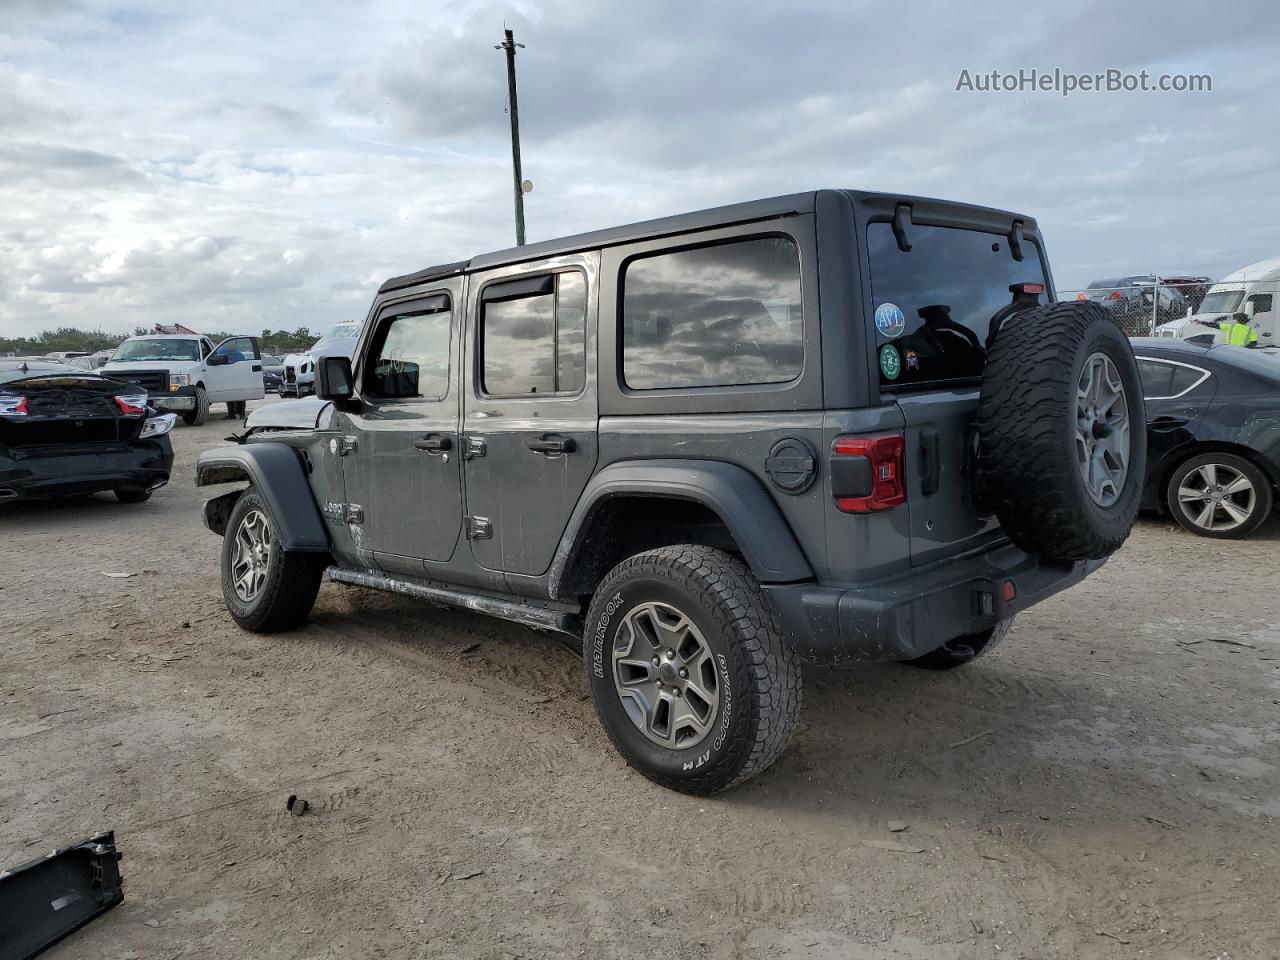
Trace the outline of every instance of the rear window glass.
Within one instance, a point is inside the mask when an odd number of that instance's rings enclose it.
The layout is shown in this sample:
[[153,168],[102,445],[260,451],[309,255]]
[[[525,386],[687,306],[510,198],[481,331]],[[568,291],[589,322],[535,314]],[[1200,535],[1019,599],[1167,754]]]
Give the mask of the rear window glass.
[[628,263],[623,280],[622,360],[624,383],[636,390],[783,383],[799,377],[803,361],[801,281],[798,247],[786,237],[761,237],[645,257]]
[[985,362],[985,344],[991,317],[1012,300],[1010,284],[1028,282],[1045,283],[1038,246],[1029,239],[1023,239],[1023,261],[1014,260],[1006,236],[964,229],[916,225],[907,228],[912,250],[904,252],[898,246],[890,223],[874,222],[867,229],[871,284],[875,314],[871,330],[877,350],[881,385],[897,387],[979,377]]

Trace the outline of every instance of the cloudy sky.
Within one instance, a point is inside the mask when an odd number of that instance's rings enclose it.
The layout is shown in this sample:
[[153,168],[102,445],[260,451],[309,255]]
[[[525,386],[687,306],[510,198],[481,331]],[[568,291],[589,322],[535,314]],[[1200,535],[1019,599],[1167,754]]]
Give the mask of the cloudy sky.
[[[380,278],[511,244],[511,186],[501,33],[504,21],[518,32],[525,175],[536,183],[526,205],[531,240],[722,203],[820,186],[845,186],[932,195],[1016,209],[1039,218],[1061,290],[1104,276],[1136,272],[1222,274],[1280,250],[1280,19],[1272,2],[1060,2],[1052,5],[936,3],[546,0],[507,3],[380,0],[366,3],[0,0],[0,334],[21,335],[64,324],[119,330],[174,319],[208,330],[312,327],[363,314]],[[1056,69],[1081,73],[1115,69],[1212,74],[1210,93],[984,93],[955,90],[960,71]]]

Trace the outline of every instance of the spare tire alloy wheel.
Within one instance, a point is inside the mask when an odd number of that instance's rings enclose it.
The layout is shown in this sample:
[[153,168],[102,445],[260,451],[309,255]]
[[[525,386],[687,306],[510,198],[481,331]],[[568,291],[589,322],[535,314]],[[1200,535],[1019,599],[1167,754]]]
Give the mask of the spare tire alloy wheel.
[[1110,507],[1118,500],[1127,476],[1130,451],[1128,412],[1124,384],[1115,363],[1104,352],[1090,354],[1084,365],[1078,383],[1076,441],[1077,463],[1085,486],[1094,502],[1103,507]]
[[1244,537],[1260,526],[1271,512],[1273,501],[1271,486],[1263,472],[1242,457],[1224,451],[1193,456],[1173,472],[1166,495],[1169,509],[1179,524],[1191,532],[1206,537],[1229,539]]

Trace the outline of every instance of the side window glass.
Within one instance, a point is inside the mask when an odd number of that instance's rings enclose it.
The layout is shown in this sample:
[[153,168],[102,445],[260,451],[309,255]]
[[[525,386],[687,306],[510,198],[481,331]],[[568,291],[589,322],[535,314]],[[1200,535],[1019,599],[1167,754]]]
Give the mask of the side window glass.
[[623,379],[632,390],[782,383],[795,379],[801,372],[803,357],[800,262],[798,250],[791,238],[764,237],[642,257],[624,267],[623,290],[622,347]]
[[[482,391],[489,396],[523,396],[577,393],[585,383],[586,281],[582,273],[571,271],[543,278],[542,289],[535,292],[522,292],[507,299],[484,299],[481,333]],[[537,278],[528,278],[515,285],[515,289],[538,284]]]
[[367,356],[364,372],[363,391],[371,397],[386,399],[441,399],[448,394],[450,358],[451,309],[447,308],[426,312],[410,312],[383,318]]
[[585,334],[587,310],[587,292],[585,276],[577,272],[558,274],[557,303],[556,351],[557,365],[557,391],[565,393],[577,393],[585,385]]
[[1249,298],[1254,304],[1255,314],[1270,312],[1272,310],[1273,294],[1255,294]]
[[1144,398],[1151,399],[1171,396],[1170,388],[1172,371],[1177,369],[1171,365],[1152,360],[1138,360],[1137,364],[1140,378],[1142,385]]
[[213,350],[211,342],[203,338],[200,342],[200,353],[201,359],[206,358]]
[[1188,390],[1203,377],[1203,373],[1196,369],[1174,366],[1171,371],[1168,396],[1176,396]]

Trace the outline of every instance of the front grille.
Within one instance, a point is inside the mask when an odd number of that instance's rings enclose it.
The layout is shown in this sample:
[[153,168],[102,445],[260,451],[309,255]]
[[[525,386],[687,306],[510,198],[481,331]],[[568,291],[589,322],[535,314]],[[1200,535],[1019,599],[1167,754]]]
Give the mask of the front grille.
[[138,371],[105,371],[104,375],[112,379],[136,385],[143,388],[151,395],[162,395],[169,392],[169,374],[167,370],[140,370]]

